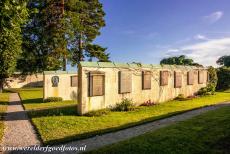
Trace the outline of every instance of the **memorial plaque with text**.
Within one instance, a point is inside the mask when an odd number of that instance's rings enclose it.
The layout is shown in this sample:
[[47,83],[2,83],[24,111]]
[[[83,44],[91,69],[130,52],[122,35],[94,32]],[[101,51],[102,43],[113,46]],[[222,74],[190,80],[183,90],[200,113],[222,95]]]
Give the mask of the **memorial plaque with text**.
[[119,92],[120,94],[125,93],[131,93],[132,89],[132,72],[128,71],[120,71],[119,74]]
[[203,84],[204,82],[204,72],[200,70],[199,72],[198,70],[198,82],[199,84]]
[[161,86],[165,86],[168,85],[168,80],[169,72],[167,71],[160,71],[160,84]]
[[71,76],[71,87],[78,87],[78,76]]
[[90,73],[89,90],[90,96],[103,96],[104,94],[104,90],[105,86],[104,83],[104,79],[105,77],[103,73]]
[[151,75],[152,77],[151,72],[147,71],[143,71],[142,74],[142,86],[143,90],[151,89]]
[[193,85],[194,83],[194,72],[193,71],[189,71],[187,74],[187,84],[189,85]]
[[181,88],[182,86],[182,73],[180,72],[174,72],[174,87],[177,88]]

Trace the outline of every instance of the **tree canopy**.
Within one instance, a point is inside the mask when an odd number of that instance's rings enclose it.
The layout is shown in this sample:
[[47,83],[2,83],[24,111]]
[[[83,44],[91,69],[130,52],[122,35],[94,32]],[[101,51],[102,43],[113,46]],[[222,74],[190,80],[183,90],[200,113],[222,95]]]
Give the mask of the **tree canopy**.
[[230,67],[230,55],[226,55],[221,57],[215,62],[219,65],[226,66],[226,67]]
[[188,65],[199,66],[203,66],[197,63],[194,63],[193,59],[188,58],[187,59],[185,55],[181,55],[177,57],[178,56],[176,56],[162,59],[160,62],[160,64],[177,65]]
[[21,49],[22,38],[21,33],[21,27],[26,21],[28,14],[26,7],[26,0],[1,0],[0,3],[0,26],[1,24],[0,31],[0,92],[2,92],[3,85],[5,78],[6,78],[12,74],[15,70],[16,64],[17,59],[20,54],[22,50]]
[[[109,61],[109,55],[104,51],[107,49],[93,43],[94,39],[100,34],[100,29],[105,26],[104,13],[102,5],[98,0],[70,0],[66,1],[48,0],[30,0],[27,6],[30,11],[30,16],[28,22],[23,30],[23,53],[21,57],[18,61],[18,68],[24,68],[23,72],[40,72],[46,70],[57,70],[63,68],[65,71],[66,63],[66,59],[68,59],[70,63],[74,65],[84,60],[92,60],[94,57],[100,61]],[[31,67],[21,67],[26,65]]]

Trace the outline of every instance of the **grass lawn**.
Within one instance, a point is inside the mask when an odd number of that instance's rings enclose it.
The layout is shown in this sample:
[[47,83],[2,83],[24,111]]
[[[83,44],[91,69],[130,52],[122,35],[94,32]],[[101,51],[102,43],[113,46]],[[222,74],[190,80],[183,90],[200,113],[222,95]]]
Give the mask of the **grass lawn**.
[[[137,110],[129,112],[111,112],[107,115],[99,117],[95,117],[77,116],[76,107],[61,108],[58,112],[52,109],[47,112],[39,112],[33,111],[30,116],[41,138],[45,144],[51,144],[69,141],[76,139],[89,137],[92,136],[129,127],[169,116],[175,114],[193,109],[215,104],[219,102],[230,101],[230,92],[219,92],[213,96],[208,96],[185,101],[170,101],[162,104],[149,107],[141,107]],[[38,96],[32,93],[39,93],[36,91],[22,91],[21,94],[30,93],[30,97],[26,97],[22,95],[23,100],[27,102],[27,104],[35,104],[33,103],[28,103],[31,102],[26,100],[28,99],[33,100],[32,96],[36,96],[37,99]]]
[[230,107],[224,107],[217,110],[208,112],[200,115],[188,120],[181,122],[175,124],[158,130],[154,132],[150,132],[143,135],[126,140],[112,145],[107,146],[97,150],[89,152],[87,153],[98,154],[96,153],[105,154],[118,154],[123,153],[127,154],[152,153],[168,154],[169,153],[183,153],[187,154],[192,153],[230,153]]
[[68,101],[54,102],[50,102],[44,103],[43,100],[43,89],[41,88],[24,88],[22,89],[15,89],[12,91],[17,91],[19,94],[22,100],[22,102],[26,110],[37,109],[47,108],[52,107],[58,107],[66,105],[73,105],[77,103],[73,101]]
[[5,112],[7,109],[8,102],[9,100],[9,93],[0,93],[0,141],[1,141],[4,131],[4,124],[3,117],[5,113]]

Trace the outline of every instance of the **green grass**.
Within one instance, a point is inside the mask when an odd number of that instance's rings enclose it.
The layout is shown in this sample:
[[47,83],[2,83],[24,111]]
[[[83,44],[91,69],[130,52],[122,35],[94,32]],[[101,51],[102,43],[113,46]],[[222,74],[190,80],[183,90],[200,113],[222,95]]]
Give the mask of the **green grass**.
[[136,137],[114,144],[110,145],[94,151],[89,152],[87,153],[94,154],[98,154],[96,153],[105,154],[118,154],[123,153],[128,154],[151,153],[158,153],[162,154],[175,153],[185,154],[200,153],[230,153],[230,107],[224,107],[217,110],[208,112],[200,115],[188,120],[174,124],[170,126],[160,129],[154,132],[149,132],[143,135]]
[[[159,105],[148,107],[141,107],[137,110],[129,112],[111,112],[105,116],[95,117],[77,116],[77,108],[75,107],[62,108],[57,110],[49,110],[44,112],[38,111],[40,112],[35,111],[29,114],[41,138],[45,144],[52,144],[70,141],[75,139],[84,138],[92,136],[122,129],[140,124],[147,122],[152,121],[163,118],[186,111],[206,106],[215,104],[219,102],[230,101],[230,92],[219,92],[213,96],[207,96],[191,100],[183,101],[170,101]],[[32,94],[28,99],[31,99]],[[25,97],[22,98],[26,101]],[[33,93],[31,90],[30,93]]]
[[0,141],[1,141],[4,131],[4,124],[3,117],[5,113],[5,112],[7,109],[8,102],[9,100],[9,93],[0,93]]
[[18,92],[22,100],[23,106],[24,106],[26,110],[37,109],[41,109],[53,107],[59,107],[67,105],[73,105],[77,103],[74,101],[69,101],[51,102],[43,102],[43,93],[42,88],[26,88],[24,89],[14,89],[14,91]]

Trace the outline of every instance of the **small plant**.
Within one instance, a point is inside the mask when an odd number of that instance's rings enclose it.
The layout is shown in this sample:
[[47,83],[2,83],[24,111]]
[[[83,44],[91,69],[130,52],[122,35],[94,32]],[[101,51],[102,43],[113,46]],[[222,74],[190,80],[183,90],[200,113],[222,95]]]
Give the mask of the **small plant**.
[[215,94],[211,92],[213,91],[208,91],[210,90],[206,87],[204,87],[200,89],[197,93],[197,95],[202,96],[211,95]]
[[140,105],[143,106],[151,106],[156,105],[156,103],[150,100],[147,101]]
[[102,110],[93,111],[86,113],[85,116],[92,117],[96,117],[103,116],[109,114],[110,110],[108,109],[100,109]]
[[131,111],[135,110],[135,107],[132,100],[130,99],[125,98],[124,100],[123,98],[121,103],[117,103],[113,109],[111,110],[116,111]]
[[184,101],[189,99],[187,98],[182,94],[179,94],[174,100]]
[[45,99],[44,102],[59,102],[64,100],[60,97],[49,97]]

